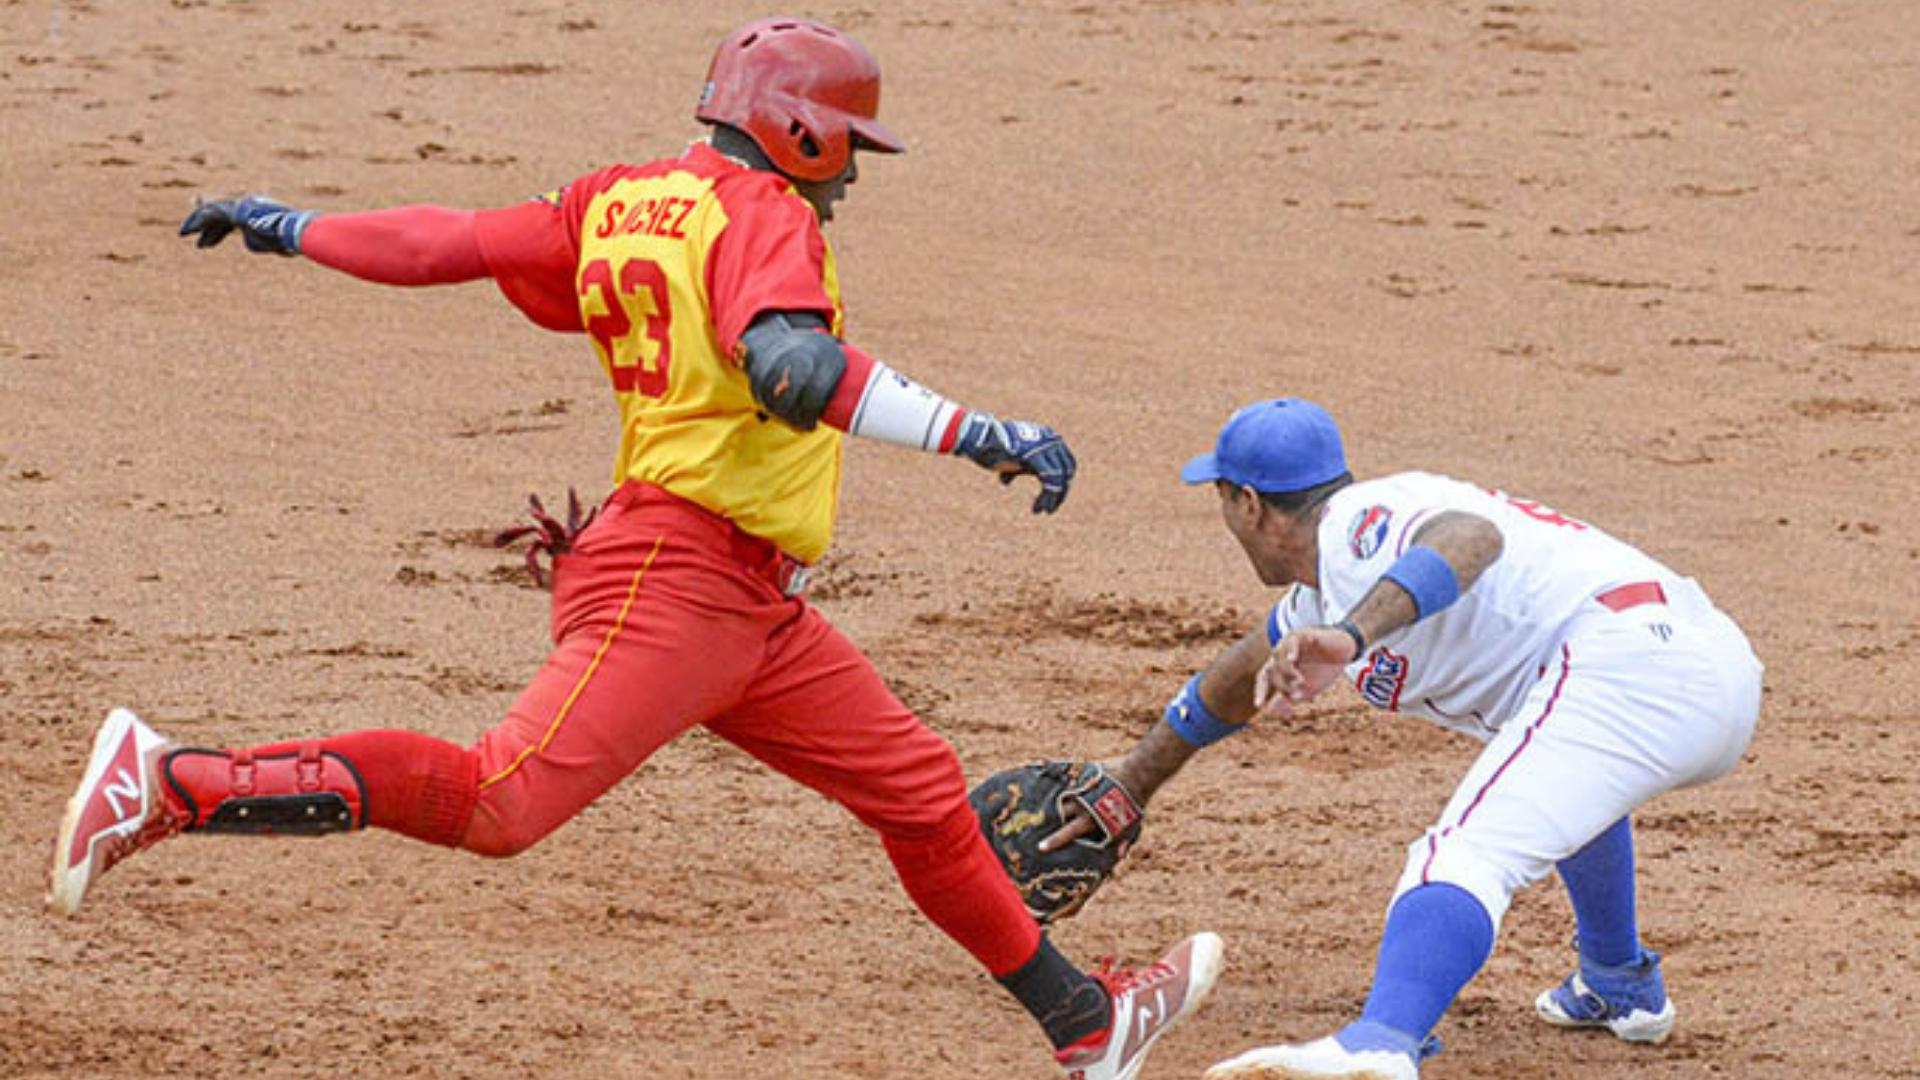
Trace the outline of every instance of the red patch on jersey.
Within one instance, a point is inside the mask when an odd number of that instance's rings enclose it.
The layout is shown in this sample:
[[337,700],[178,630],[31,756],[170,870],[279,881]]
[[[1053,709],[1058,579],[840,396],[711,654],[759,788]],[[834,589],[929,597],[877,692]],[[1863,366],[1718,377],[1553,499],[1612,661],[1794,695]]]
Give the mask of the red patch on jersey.
[[1377,708],[1388,711],[1396,711],[1402,690],[1408,679],[1409,667],[1407,656],[1395,654],[1383,647],[1375,647],[1366,666],[1356,679],[1356,688],[1367,702]]

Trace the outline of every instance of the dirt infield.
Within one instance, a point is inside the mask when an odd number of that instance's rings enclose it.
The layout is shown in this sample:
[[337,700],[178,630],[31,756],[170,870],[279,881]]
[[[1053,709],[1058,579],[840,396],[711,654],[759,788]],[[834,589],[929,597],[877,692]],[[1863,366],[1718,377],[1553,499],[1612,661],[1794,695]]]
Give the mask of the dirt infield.
[[[1174,475],[1240,401],[1285,392],[1319,398],[1345,422],[1357,472],[1429,467],[1532,496],[1599,523],[1692,574],[1747,628],[1769,669],[1763,725],[1745,764],[1721,784],[1660,799],[1639,815],[1645,936],[1665,954],[1682,1026],[1659,1050],[1543,1028],[1529,1002],[1569,968],[1569,910],[1552,882],[1518,898],[1493,959],[1448,1018],[1427,1077],[1920,1077],[1920,532],[1919,9],[1887,0],[1358,4],[1324,0],[928,0],[814,9],[871,44],[888,74],[884,115],[912,152],[870,161],[833,226],[853,339],[958,399],[1057,424],[1084,469],[1064,512],[1045,521],[968,466],[873,444],[852,445],[840,536],[813,595],[980,775],[1030,756],[1118,751],[1190,672],[1268,604],[1205,494]],[[315,209],[505,205],[599,165],[677,151],[712,43],[755,10],[739,3],[0,2],[0,872],[0,1076],[963,1077],[1052,1075],[1038,1032],[958,950],[914,915],[877,846],[844,814],[703,734],[685,738],[532,853],[497,863],[374,834],[312,842],[182,838],[116,870],[73,923],[41,915],[43,857],[96,722],[125,703],[180,740],[221,745],[393,725],[469,742],[500,714],[545,653],[546,600],[485,537],[518,518],[526,492],[604,491],[617,425],[587,346],[527,325],[487,284],[401,293],[286,260],[194,250],[173,232],[194,196],[261,190]],[[1130,870],[1058,937],[1072,956],[1146,959],[1181,933],[1212,927],[1229,942],[1217,998],[1155,1053],[1147,1077],[1185,1077],[1248,1045],[1326,1033],[1358,1009],[1404,844],[1438,811],[1474,747],[1416,722],[1368,715],[1348,693],[1289,723],[1208,752],[1161,795]]]

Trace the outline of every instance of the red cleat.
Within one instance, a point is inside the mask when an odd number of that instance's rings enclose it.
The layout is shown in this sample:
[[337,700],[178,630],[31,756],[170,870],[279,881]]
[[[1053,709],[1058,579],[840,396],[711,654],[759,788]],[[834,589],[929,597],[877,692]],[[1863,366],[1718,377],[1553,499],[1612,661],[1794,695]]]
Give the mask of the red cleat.
[[1223,943],[1218,934],[1203,932],[1184,940],[1153,965],[1141,970],[1105,971],[1094,973],[1112,997],[1113,1019],[1107,1031],[1059,1051],[1055,1055],[1070,1080],[1132,1080],[1137,1077],[1154,1042],[1175,1024],[1197,1009],[1216,981],[1222,967]]
[[119,861],[181,830],[188,816],[170,810],[159,786],[159,763],[170,744],[126,709],[114,709],[96,734],[86,770],[63,815],[49,875],[48,910],[68,917],[76,914],[91,883]]

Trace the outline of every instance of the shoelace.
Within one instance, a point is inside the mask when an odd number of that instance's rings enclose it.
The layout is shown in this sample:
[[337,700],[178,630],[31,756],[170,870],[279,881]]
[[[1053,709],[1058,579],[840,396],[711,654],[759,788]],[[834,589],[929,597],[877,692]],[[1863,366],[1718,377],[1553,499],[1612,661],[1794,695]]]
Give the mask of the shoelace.
[[528,495],[529,511],[536,524],[503,529],[494,538],[494,546],[504,548],[527,536],[536,537],[525,553],[526,565],[540,588],[549,588],[549,579],[539,560],[540,553],[545,552],[550,560],[572,550],[575,541],[597,517],[599,506],[584,514],[576,490],[569,486],[567,519],[564,524],[549,514],[537,495]]
[[112,837],[104,849],[102,862],[97,873],[103,873],[119,861],[182,831],[187,823],[187,815],[175,813],[161,795],[159,804],[140,829],[129,835]]
[[1103,985],[1111,995],[1118,995],[1131,989],[1153,985],[1176,974],[1175,969],[1165,962],[1157,962],[1145,968],[1115,968],[1115,958],[1111,956],[1098,957],[1099,967],[1089,974]]

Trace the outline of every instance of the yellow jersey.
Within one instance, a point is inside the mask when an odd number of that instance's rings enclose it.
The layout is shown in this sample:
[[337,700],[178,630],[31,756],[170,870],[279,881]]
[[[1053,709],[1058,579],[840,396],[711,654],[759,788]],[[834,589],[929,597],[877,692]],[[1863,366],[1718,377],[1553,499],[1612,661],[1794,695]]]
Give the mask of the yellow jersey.
[[842,433],[824,425],[803,433],[759,410],[739,358],[738,339],[757,315],[769,311],[815,312],[841,337],[844,321],[833,258],[811,205],[779,174],[751,169],[699,142],[678,158],[601,169],[529,204],[477,215],[481,252],[504,294],[535,322],[552,329],[586,334],[591,340],[622,414],[614,481],[651,483],[727,518],[806,564],[817,561],[830,546],[840,484]]

